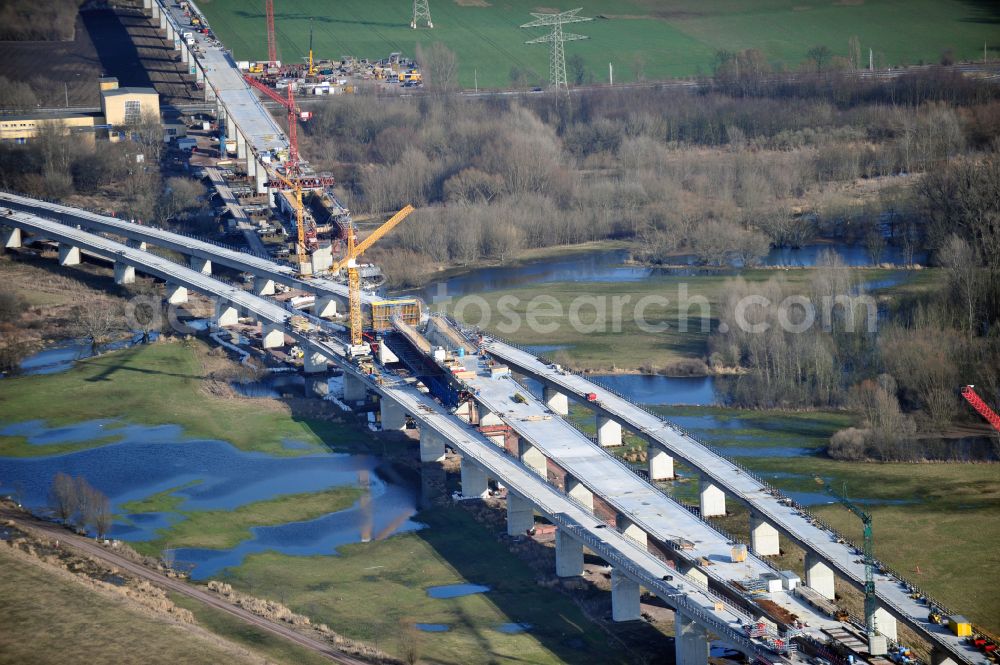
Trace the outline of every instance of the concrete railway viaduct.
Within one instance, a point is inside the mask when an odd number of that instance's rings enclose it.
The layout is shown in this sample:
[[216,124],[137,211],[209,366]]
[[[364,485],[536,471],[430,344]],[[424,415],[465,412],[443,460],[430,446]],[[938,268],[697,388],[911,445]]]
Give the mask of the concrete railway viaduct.
[[[0,240],[5,248],[18,247],[30,237],[59,243],[59,260],[67,266],[79,262],[81,251],[114,263],[116,282],[129,283],[138,271],[166,282],[166,300],[182,304],[191,289],[212,298],[217,326],[235,325],[242,314],[261,322],[263,347],[283,346],[289,338],[306,350],[307,368],[318,372],[332,363],[345,373],[345,401],[356,404],[372,392],[379,397],[383,428],[402,428],[409,417],[419,425],[421,460],[438,462],[448,446],[462,456],[462,493],[481,497],[491,477],[508,488],[508,529],[518,535],[533,524],[536,511],[557,525],[557,575],[570,576],[581,574],[584,546],[612,566],[612,615],[617,620],[638,620],[640,592],[644,588],[678,611],[678,663],[697,665],[706,662],[709,634],[762,662],[795,662],[805,659],[795,650],[794,641],[818,642],[839,625],[815,600],[832,597],[835,574],[857,586],[863,578],[856,551],[747,472],[686,435],[682,431],[588,380],[565,372],[497,339],[483,341],[485,351],[517,372],[543,382],[544,400],[512,398],[520,387],[509,377],[494,378],[481,371],[467,381],[475,396],[475,412],[447,409],[389,366],[382,366],[374,377],[344,355],[340,326],[323,322],[347,296],[346,286],[330,280],[300,280],[291,269],[254,255],[221,248],[207,242],[47,202],[0,193],[0,203],[10,211],[0,215]],[[887,573],[878,576],[880,632],[893,640],[899,620],[934,645],[935,664],[985,662],[983,657],[945,629],[927,620],[927,606],[910,598],[906,582]],[[800,632],[746,631],[762,614],[749,593],[734,585],[775,573],[765,558],[776,553],[780,536],[791,539],[807,552],[806,590],[772,592],[770,599],[808,624]],[[603,449],[620,441],[623,427],[648,440],[651,478],[671,476],[674,458],[702,474],[700,518],[675,502]],[[751,555],[738,566],[728,559],[733,541],[702,518],[724,513],[727,497],[749,506],[752,523]],[[304,333],[288,325],[297,312],[268,296],[277,282],[330,300],[310,316],[322,326],[317,333]],[[592,441],[563,419],[570,398],[594,408],[598,424],[598,441]],[[213,262],[255,275],[249,291],[210,275]],[[178,264],[145,250],[150,243],[187,255],[188,265]],[[515,443],[488,433],[491,423],[511,430]],[[481,360],[469,353],[470,370]],[[126,239],[125,245],[101,233]]]

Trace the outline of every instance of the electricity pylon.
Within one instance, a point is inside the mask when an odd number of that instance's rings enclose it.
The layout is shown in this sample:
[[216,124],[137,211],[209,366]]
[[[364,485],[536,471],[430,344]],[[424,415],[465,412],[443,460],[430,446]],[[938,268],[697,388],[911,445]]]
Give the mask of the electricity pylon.
[[551,88],[568,90],[565,59],[563,42],[587,39],[587,36],[563,32],[563,25],[567,23],[574,23],[594,20],[592,18],[576,16],[582,7],[556,14],[546,13],[531,13],[537,20],[522,25],[521,28],[544,27],[551,27],[551,32],[547,35],[524,42],[528,44],[548,43],[550,45],[549,80]]
[[429,0],[414,0],[413,5],[413,17],[411,23],[411,28],[416,29],[420,20],[426,20],[427,28],[433,28],[433,24],[429,7]]

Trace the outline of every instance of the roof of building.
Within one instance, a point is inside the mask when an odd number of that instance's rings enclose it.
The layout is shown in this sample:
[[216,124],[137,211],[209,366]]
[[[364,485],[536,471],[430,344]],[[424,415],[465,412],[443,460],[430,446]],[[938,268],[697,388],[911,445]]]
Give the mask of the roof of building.
[[72,118],[81,118],[88,117],[92,118],[103,117],[103,114],[99,112],[78,112],[68,111],[64,113],[55,114],[51,112],[38,112],[12,115],[0,114],[0,122],[34,120],[58,120]]
[[151,94],[154,95],[158,94],[154,88],[146,87],[120,87],[115,89],[104,91],[102,91],[102,95],[107,96],[115,96],[129,94],[140,94],[147,95]]

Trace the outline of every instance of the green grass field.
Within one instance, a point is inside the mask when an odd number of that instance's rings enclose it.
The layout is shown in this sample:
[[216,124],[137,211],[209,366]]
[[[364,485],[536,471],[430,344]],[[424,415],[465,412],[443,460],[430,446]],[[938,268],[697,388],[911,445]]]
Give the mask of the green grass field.
[[[301,62],[308,52],[310,18],[314,32],[314,52],[320,57],[338,59],[345,54],[379,60],[395,50],[413,56],[416,45],[441,41],[458,54],[461,84],[470,89],[477,74],[480,87],[508,87],[511,67],[526,68],[547,79],[549,51],[545,45],[524,45],[525,41],[544,34],[541,29],[519,29],[520,25],[533,20],[531,12],[582,8],[581,16],[595,17],[595,21],[569,26],[565,31],[587,35],[589,40],[566,45],[567,58],[579,53],[595,82],[607,82],[609,61],[615,65],[615,82],[633,81],[641,70],[647,80],[710,73],[715,50],[759,48],[771,59],[793,67],[804,61],[809,48],[823,43],[836,54],[847,56],[849,38],[858,36],[866,60],[869,48],[883,55],[886,65],[937,62],[948,47],[961,59],[981,59],[986,41],[996,57],[996,7],[986,1],[936,0],[704,0],[677,0],[668,4],[650,0],[578,0],[565,5],[509,0],[430,0],[435,29],[410,30],[411,6],[410,0],[342,0],[334,4],[321,0],[276,0],[275,11],[280,54],[285,62]],[[263,1],[199,0],[211,26],[238,59],[265,59],[267,55]]]
[[[238,657],[174,624],[137,611],[123,601],[109,598],[72,581],[54,577],[47,571],[14,557],[5,546],[0,549],[0,604],[3,608],[3,628],[0,632],[0,663],[62,664],[67,663],[178,663],[203,664],[257,662]],[[283,662],[305,662],[288,659]]]
[[[82,361],[66,373],[7,379],[0,383],[0,424],[40,418],[55,426],[101,418],[124,418],[133,423],[148,424],[174,423],[181,426],[188,437],[226,440],[243,450],[257,450],[277,455],[299,455],[314,452],[328,441],[340,443],[358,435],[356,429],[330,422],[299,419],[278,405],[262,406],[254,401],[210,396],[200,389],[206,373],[200,361],[208,347],[199,342],[191,345],[165,343],[141,346]],[[32,446],[22,437],[0,437],[0,456],[51,455],[104,444],[116,439],[110,427],[106,438],[79,443]],[[311,444],[311,449],[289,450],[282,445],[286,438]]]
[[[727,284],[733,277],[708,271],[690,276],[658,275],[636,282],[562,282],[490,292],[481,294],[488,306],[489,319],[482,318],[482,309],[472,301],[459,298],[447,305],[446,312],[472,325],[477,325],[521,345],[537,345],[559,348],[543,354],[576,369],[601,371],[634,370],[647,366],[660,371],[684,359],[706,357],[709,332],[716,329],[718,322],[714,317],[725,300]],[[813,270],[780,271],[760,269],[744,271],[741,276],[748,281],[765,281],[774,277],[786,280],[789,285],[807,294]],[[905,283],[893,287],[888,293],[897,298],[935,287],[940,279],[940,270],[926,270],[908,275]],[[890,277],[893,271],[880,269],[856,270],[858,281],[868,282]],[[576,325],[570,318],[572,304],[580,298]],[[595,306],[603,307],[604,319],[595,318]],[[528,311],[536,312],[536,325],[530,325]],[[616,302],[620,302],[620,320],[615,323]],[[686,313],[687,325],[685,330],[679,316]],[[555,299],[551,306],[535,298]]]
[[[306,521],[331,513],[347,509],[360,498],[362,491],[357,487],[338,487],[319,492],[286,495],[251,503],[229,510],[180,511],[184,519],[160,531],[157,540],[135,542],[132,547],[146,554],[155,555],[168,548],[190,548],[229,549],[252,537],[250,529],[254,527]],[[132,513],[173,510],[177,505],[168,499],[179,501],[179,497],[169,496],[160,501],[155,500],[178,488],[123,506]],[[140,506],[154,506],[136,510]]]
[[[629,663],[628,656],[601,631],[594,627],[568,597],[536,585],[534,572],[495,540],[491,533],[460,508],[434,508],[416,516],[430,528],[379,541],[341,546],[338,556],[291,557],[273,553],[253,554],[225,580],[244,591],[274,598],[349,637],[370,642],[395,655],[402,655],[401,641],[413,638],[405,627],[417,622],[449,625],[448,632],[418,633],[420,662],[471,665],[494,663],[540,664],[570,662]],[[425,591],[428,587],[468,582],[492,587],[490,592],[449,599],[430,599]],[[497,629],[507,622],[525,622],[533,625],[529,633],[507,634]]]

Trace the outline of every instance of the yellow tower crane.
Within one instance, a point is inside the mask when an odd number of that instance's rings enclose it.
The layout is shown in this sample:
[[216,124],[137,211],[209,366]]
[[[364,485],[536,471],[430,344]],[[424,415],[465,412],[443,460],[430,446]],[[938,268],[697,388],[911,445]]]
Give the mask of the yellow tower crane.
[[363,323],[361,307],[360,278],[357,266],[357,259],[376,242],[388,233],[410,215],[414,210],[413,205],[408,205],[399,211],[361,242],[357,242],[355,230],[353,224],[347,224],[347,250],[345,256],[331,267],[331,272],[337,272],[346,267],[348,272],[350,327],[352,354],[363,345]]

